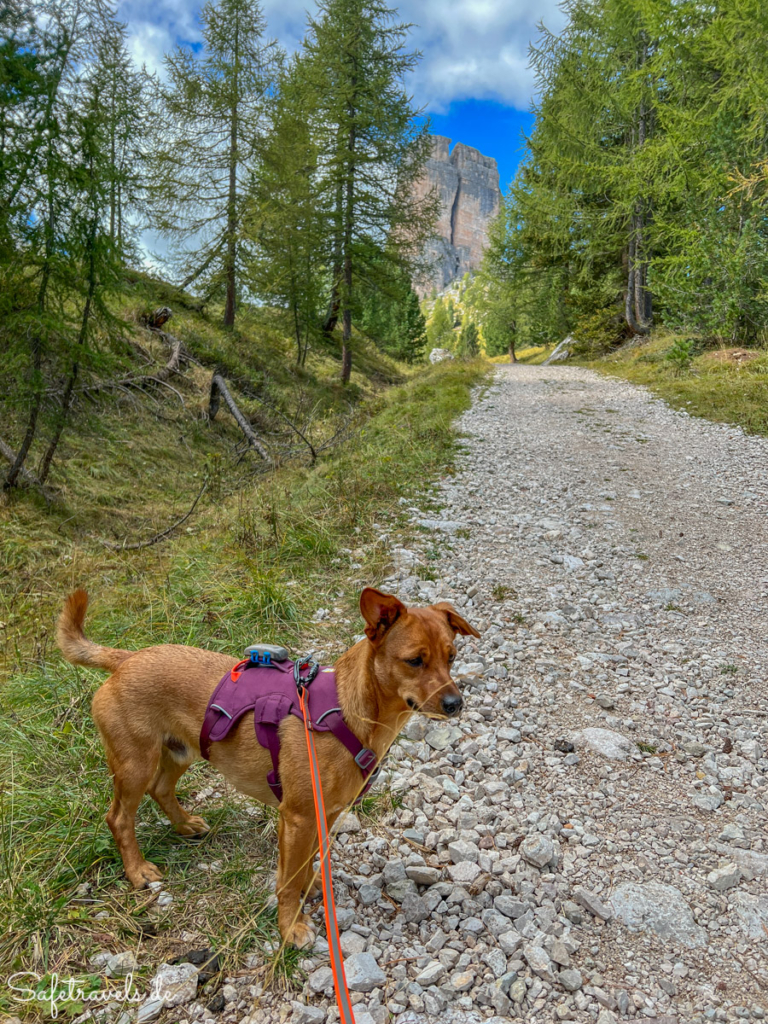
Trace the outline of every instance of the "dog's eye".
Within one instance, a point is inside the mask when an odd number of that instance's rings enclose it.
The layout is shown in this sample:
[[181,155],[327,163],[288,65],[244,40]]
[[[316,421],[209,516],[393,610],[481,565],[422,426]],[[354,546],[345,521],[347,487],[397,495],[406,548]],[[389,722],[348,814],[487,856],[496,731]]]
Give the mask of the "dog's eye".
[[411,659],[406,659],[406,663],[415,668],[423,666],[423,659],[419,656]]
[[448,663],[451,664],[455,661],[456,656],[455,653],[451,653],[448,659]]

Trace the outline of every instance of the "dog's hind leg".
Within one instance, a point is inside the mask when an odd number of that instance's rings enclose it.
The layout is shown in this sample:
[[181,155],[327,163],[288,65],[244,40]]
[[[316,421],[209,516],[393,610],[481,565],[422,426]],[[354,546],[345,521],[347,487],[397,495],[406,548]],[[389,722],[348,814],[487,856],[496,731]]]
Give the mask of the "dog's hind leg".
[[159,881],[163,874],[154,864],[145,860],[138,846],[135,831],[135,815],[152,777],[153,769],[159,755],[159,751],[143,751],[138,758],[126,763],[115,756],[113,751],[108,752],[108,761],[114,777],[114,797],[106,819],[121,855],[126,875],[134,887],[141,888],[154,881]]
[[153,864],[145,860],[139,848],[135,832],[135,816],[139,805],[155,774],[162,750],[160,738],[152,736],[150,731],[142,735],[127,727],[124,717],[115,709],[108,682],[97,691],[92,702],[92,713],[104,745],[109,767],[113,777],[114,795],[106,819],[121,855],[126,876],[137,889],[162,878],[162,872]]
[[189,756],[185,746],[171,736],[165,739],[157,769],[147,791],[168,817],[176,832],[180,835],[188,836],[203,835],[209,831],[209,827],[202,817],[189,814],[179,803],[175,791],[176,783],[194,760]]

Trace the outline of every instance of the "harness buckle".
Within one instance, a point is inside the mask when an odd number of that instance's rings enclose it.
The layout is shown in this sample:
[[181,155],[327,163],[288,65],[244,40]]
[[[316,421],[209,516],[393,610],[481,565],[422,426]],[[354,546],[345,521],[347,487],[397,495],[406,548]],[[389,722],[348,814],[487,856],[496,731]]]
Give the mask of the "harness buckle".
[[[300,694],[306,689],[318,674],[321,666],[310,658],[302,661],[298,660],[294,663],[294,679],[297,689]],[[301,675],[301,669],[308,669],[306,676]]]
[[364,748],[354,757],[354,761],[363,772],[367,772],[374,767],[377,761],[377,756],[374,751],[368,748]]

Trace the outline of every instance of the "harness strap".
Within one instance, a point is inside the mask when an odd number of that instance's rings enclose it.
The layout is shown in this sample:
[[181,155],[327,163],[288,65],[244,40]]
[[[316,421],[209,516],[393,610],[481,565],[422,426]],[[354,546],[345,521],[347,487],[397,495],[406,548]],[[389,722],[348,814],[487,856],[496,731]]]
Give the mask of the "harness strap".
[[335,708],[325,713],[324,717],[332,715],[334,716],[328,724],[331,732],[348,750],[352,755],[356,763],[365,777],[372,771],[376,764],[377,757],[374,751],[364,746],[344,721],[340,708]]
[[299,687],[299,700],[303,718],[311,776],[319,845],[321,872],[327,939],[341,1024],[355,1024],[355,1020],[347,984],[336,916],[330,857],[330,841],[328,835],[320,775],[309,715],[308,703],[305,699],[306,688]]
[[273,724],[261,723],[262,734],[266,740],[273,766],[272,770],[267,774],[267,782],[278,801],[282,803],[283,793],[279,775],[279,758],[281,745],[278,733],[278,725]]

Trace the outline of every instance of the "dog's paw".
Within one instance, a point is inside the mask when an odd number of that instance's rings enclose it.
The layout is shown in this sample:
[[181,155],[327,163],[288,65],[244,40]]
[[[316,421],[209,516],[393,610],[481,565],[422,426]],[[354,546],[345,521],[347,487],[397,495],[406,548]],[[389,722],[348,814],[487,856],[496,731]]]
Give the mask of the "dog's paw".
[[189,816],[189,818],[183,822],[177,824],[173,827],[177,834],[184,836],[201,836],[205,834],[210,830],[208,825],[202,817],[198,816]]
[[289,927],[283,937],[286,943],[294,945],[297,949],[309,949],[314,946],[316,939],[316,934],[314,929],[309,923],[309,918],[305,915],[301,915],[301,917]]
[[128,879],[135,888],[144,888],[152,882],[157,882],[162,880],[162,872],[152,863],[144,860],[138,867],[126,872]]

